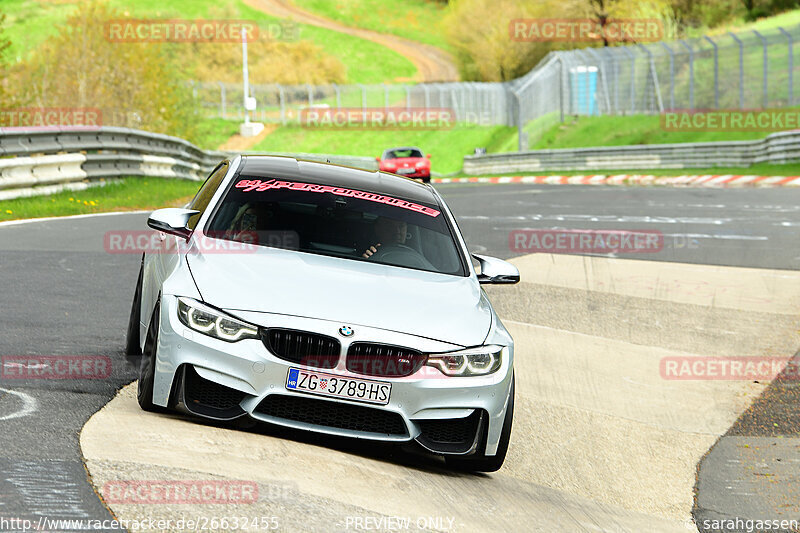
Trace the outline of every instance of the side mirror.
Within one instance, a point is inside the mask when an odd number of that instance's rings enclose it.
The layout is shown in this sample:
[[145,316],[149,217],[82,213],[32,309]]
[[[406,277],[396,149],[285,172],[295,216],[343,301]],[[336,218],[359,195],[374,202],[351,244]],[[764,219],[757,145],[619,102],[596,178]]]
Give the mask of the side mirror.
[[196,210],[177,208],[165,208],[153,212],[148,219],[147,223],[150,228],[166,233],[178,236],[188,240],[189,236],[191,235],[191,231],[187,226],[190,218],[200,212]]
[[381,160],[381,158],[379,157],[375,157],[375,160],[378,162],[382,161]]
[[477,278],[481,284],[514,284],[520,282],[520,275],[518,269],[510,263],[496,258],[477,254],[472,255],[480,264],[481,271]]
[[430,159],[431,158],[431,154],[426,154],[426,158]]

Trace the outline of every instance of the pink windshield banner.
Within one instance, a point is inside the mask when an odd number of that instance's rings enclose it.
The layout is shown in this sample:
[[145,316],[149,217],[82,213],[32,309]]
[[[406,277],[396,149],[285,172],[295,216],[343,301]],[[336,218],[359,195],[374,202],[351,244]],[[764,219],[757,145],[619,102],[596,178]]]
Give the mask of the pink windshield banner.
[[340,196],[351,197],[390,205],[417,212],[433,217],[438,216],[441,212],[432,208],[411,202],[379,194],[337,187],[290,181],[281,181],[273,179],[263,181],[257,180],[241,180],[236,183],[235,187],[247,192],[255,191],[262,192],[271,189],[279,189],[283,188],[295,190],[324,193],[328,192]]

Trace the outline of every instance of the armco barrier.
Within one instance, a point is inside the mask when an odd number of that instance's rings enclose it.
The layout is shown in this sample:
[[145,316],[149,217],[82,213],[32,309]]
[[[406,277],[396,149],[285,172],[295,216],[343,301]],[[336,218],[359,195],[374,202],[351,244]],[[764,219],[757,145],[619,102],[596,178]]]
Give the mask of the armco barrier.
[[[203,180],[217,163],[234,153],[203,150],[184,140],[170,136],[125,128],[104,127],[89,131],[83,130],[52,128],[8,131],[0,128],[0,200],[87,188],[92,181],[108,178],[125,177],[158,177]],[[317,154],[294,154],[284,153],[272,155],[284,155],[305,159],[323,161],[372,170],[378,169],[374,158]]]
[[644,169],[672,169],[726,167],[748,167],[757,163],[767,163],[782,164],[800,160],[800,130],[774,133],[763,139],[750,141],[730,141],[695,143],[658,144],[566,149],[539,150],[509,153],[465,156],[463,172],[470,175],[495,174],[549,170],[572,171],[586,171]]

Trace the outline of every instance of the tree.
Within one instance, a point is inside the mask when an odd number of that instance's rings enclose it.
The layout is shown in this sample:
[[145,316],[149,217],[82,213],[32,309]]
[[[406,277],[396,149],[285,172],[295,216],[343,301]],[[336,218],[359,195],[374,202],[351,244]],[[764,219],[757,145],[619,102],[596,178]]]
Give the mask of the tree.
[[0,103],[0,110],[6,107],[8,103],[6,99],[7,90],[6,85],[8,82],[9,77],[8,72],[7,57],[6,57],[11,45],[10,40],[4,36],[4,30],[6,22],[6,15],[1,13],[0,14],[0,77]]
[[32,100],[31,105],[39,107],[91,108],[101,110],[103,125],[127,126],[191,138],[194,132],[193,109],[190,90],[176,74],[179,70],[160,44],[143,42],[127,43],[114,42],[106,37],[105,30],[107,21],[120,18],[120,14],[104,3],[94,0],[80,6],[58,33],[40,46],[23,68],[16,86],[25,87]]

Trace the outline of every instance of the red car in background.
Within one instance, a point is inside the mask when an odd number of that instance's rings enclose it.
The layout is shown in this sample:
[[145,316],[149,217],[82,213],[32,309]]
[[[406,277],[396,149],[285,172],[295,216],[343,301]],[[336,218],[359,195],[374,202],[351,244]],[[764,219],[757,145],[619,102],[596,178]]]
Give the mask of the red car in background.
[[407,177],[420,179],[425,183],[430,183],[430,154],[424,155],[422,151],[415,147],[399,147],[385,150],[381,157],[375,159],[379,162],[379,170],[396,174]]

